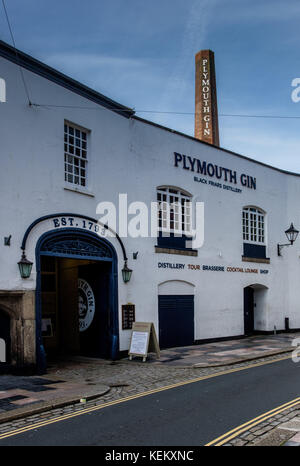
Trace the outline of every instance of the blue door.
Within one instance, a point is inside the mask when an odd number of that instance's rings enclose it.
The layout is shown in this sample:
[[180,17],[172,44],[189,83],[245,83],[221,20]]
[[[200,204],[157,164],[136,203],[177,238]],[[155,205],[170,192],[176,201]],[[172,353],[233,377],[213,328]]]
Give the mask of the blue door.
[[194,295],[159,295],[159,343],[161,348],[166,348],[184,346],[189,346],[194,344]]

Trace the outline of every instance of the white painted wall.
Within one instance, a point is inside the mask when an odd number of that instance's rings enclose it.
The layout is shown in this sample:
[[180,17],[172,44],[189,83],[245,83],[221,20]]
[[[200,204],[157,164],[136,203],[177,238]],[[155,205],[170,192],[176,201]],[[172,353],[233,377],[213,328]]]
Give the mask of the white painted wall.
[[[0,103],[1,170],[0,175],[0,290],[36,289],[36,271],[34,266],[30,279],[22,280],[19,275],[17,263],[21,257],[20,245],[26,229],[37,218],[51,213],[70,212],[96,217],[97,202],[110,201],[118,205],[118,193],[128,193],[128,202],[142,201],[148,204],[156,200],[156,187],[160,185],[177,186],[190,192],[200,201],[205,202],[205,240],[196,257],[155,253],[156,238],[123,238],[133,273],[130,283],[123,284],[121,274],[123,263],[121,249],[116,239],[110,239],[119,256],[119,309],[128,302],[136,304],[136,320],[154,322],[158,335],[158,287],[164,285],[171,293],[172,283],[192,283],[195,300],[195,340],[243,334],[243,288],[254,283],[267,286],[266,303],[256,293],[260,316],[257,323],[261,330],[284,329],[284,317],[290,317],[290,327],[300,328],[300,238],[291,248],[283,248],[282,257],[277,257],[277,242],[286,242],[284,231],[293,220],[295,227],[300,227],[300,211],[298,205],[300,190],[300,178],[274,169],[136,119],[127,119],[103,108],[47,80],[25,70],[26,80],[34,103],[57,104],[65,108],[31,107],[27,105],[23,86],[17,66],[0,57],[0,76],[6,81],[6,103]],[[88,186],[87,194],[65,190],[63,140],[64,120],[68,120],[90,130]],[[257,178],[257,190],[243,188],[240,194],[195,182],[193,172],[174,167],[173,152],[180,152]],[[271,260],[270,264],[242,263],[242,207],[251,204],[267,211],[268,242],[267,255]],[[266,269],[268,274],[259,274],[189,270],[187,264]],[[51,227],[48,221],[35,226],[28,239],[26,256],[35,263],[35,249],[38,238]],[[130,331],[120,331],[120,350],[127,349],[129,345]],[[158,262],[186,264],[184,270],[158,268]],[[12,234],[11,247],[4,246],[4,237]],[[131,259],[134,251],[139,251],[137,260]],[[73,108],[81,106],[96,108],[92,110]]]

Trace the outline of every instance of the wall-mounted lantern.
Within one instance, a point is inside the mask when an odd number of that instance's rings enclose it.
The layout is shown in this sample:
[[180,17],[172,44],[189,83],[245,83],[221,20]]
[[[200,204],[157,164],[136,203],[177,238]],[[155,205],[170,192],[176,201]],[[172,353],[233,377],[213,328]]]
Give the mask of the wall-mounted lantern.
[[127,261],[125,261],[124,264],[124,266],[122,270],[122,275],[124,283],[126,283],[130,281],[132,273],[132,270],[128,268],[127,263]]
[[285,233],[287,237],[290,242],[289,244],[278,244],[277,247],[278,256],[281,256],[281,250],[283,247],[293,245],[293,244],[297,238],[299,232],[294,226],[292,222],[290,226],[285,232]]
[[26,256],[25,251],[23,251],[21,259],[18,263],[20,274],[22,278],[29,278],[31,273],[33,263],[26,258]]

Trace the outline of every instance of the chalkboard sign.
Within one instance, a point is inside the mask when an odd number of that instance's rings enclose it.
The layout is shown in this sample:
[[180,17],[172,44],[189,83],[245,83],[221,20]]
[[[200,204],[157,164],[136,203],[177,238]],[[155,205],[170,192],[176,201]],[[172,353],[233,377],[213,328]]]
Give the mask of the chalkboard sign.
[[132,360],[132,356],[138,356],[143,357],[143,362],[145,362],[149,352],[156,352],[157,358],[161,357],[160,356],[160,351],[155,331],[154,324],[152,323],[134,322],[132,328],[132,333],[130,347],[128,354],[129,354],[129,359]]

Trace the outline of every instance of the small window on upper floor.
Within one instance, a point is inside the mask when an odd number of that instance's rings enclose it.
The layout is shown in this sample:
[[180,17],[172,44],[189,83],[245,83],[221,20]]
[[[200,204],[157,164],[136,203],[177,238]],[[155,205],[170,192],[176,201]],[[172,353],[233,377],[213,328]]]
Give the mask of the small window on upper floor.
[[252,206],[248,206],[243,208],[242,217],[243,239],[243,256],[244,260],[251,259],[266,260],[266,247],[267,243],[266,236],[266,231],[265,212],[261,209]]
[[265,244],[265,213],[261,210],[255,207],[247,207],[243,209],[243,241],[246,242],[252,243]]
[[158,246],[167,248],[178,249],[186,249],[185,241],[191,237],[192,221],[192,196],[185,191],[174,187],[162,186],[157,188],[158,216]]
[[191,196],[185,192],[181,190],[169,187],[161,187],[157,189],[158,213],[158,223],[159,231],[180,234],[190,234],[191,228]]
[[87,146],[88,142],[88,131],[67,122],[65,122],[64,127],[64,173],[66,182],[78,187],[87,188],[87,178],[88,148]]

